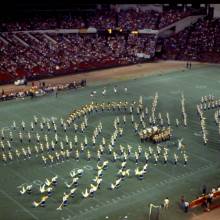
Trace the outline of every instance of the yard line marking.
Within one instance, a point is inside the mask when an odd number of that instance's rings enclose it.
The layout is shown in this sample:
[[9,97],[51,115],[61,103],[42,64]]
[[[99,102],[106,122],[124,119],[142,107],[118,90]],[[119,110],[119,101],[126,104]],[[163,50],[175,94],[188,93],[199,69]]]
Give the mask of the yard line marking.
[[9,130],[10,131],[11,130],[10,127],[4,127],[3,126],[2,131],[6,131]]
[[195,157],[199,158],[199,159],[204,161],[207,162],[211,163],[212,161],[200,156],[196,154],[191,152],[190,154],[191,154]]
[[48,170],[49,172],[53,174],[58,176],[58,178],[62,179],[64,182],[64,184],[67,180],[60,175],[56,173],[55,172],[50,170],[49,168]]
[[203,89],[207,88],[207,85],[196,85],[195,88],[198,89]]
[[12,201],[28,214],[34,219],[37,220],[40,218],[37,217],[22,205],[12,197],[5,191],[4,192],[1,188],[0,192],[5,196]]
[[155,170],[157,170],[155,171],[163,174],[168,177],[171,177],[172,179],[173,176],[163,171],[159,168],[159,169],[155,167],[155,169],[152,165],[151,169],[152,168]]

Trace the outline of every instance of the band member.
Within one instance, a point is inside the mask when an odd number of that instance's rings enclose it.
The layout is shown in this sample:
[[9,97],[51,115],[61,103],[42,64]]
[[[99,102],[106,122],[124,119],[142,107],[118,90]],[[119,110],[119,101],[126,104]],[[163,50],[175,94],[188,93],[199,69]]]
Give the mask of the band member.
[[91,154],[89,150],[87,150],[87,160],[90,161],[91,159]]
[[186,166],[187,165],[188,157],[185,153],[183,154],[184,160],[184,165]]
[[62,210],[62,206],[63,207],[68,205],[68,199],[70,195],[71,194],[66,194],[64,191],[64,193],[61,205],[56,209],[58,210]]
[[138,164],[139,156],[139,155],[135,150],[135,163]]
[[43,196],[39,202],[34,201],[33,203],[32,203],[34,207],[39,207],[37,206],[45,207],[46,201],[49,197],[47,196]]
[[176,153],[174,153],[174,164],[177,165],[178,159],[178,157]]
[[147,165],[149,158],[149,154],[146,150],[145,152],[145,162]]

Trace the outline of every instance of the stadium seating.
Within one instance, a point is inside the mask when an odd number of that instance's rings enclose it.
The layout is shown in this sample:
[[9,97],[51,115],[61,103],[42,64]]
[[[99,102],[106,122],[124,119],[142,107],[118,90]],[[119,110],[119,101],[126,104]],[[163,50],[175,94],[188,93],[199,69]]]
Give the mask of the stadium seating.
[[140,59],[135,55],[138,53],[143,53],[153,56],[156,40],[154,35],[136,35],[130,34],[127,39],[122,35],[109,36],[96,34],[46,34],[34,33],[30,34],[24,33],[2,33],[2,37],[9,43],[7,44],[1,41],[2,58],[3,60],[0,67],[0,71],[3,73],[7,73],[13,76],[13,78],[21,78],[25,76],[28,78],[36,78],[37,75],[51,76],[71,72],[71,73],[116,65],[134,63]]
[[[25,77],[28,79],[34,79],[62,74],[73,73],[95,69],[121,65],[133,64],[143,61],[143,56],[154,57],[157,40],[154,34],[128,34],[133,30],[149,28],[152,29],[160,29],[195,12],[191,10],[184,11],[172,10],[162,12],[136,10],[132,9],[116,11],[112,9],[110,10],[99,10],[81,15],[61,15],[42,17],[38,15],[18,21],[9,20],[1,21],[0,26],[0,43],[1,50],[0,57],[1,61],[0,66],[0,75],[1,83],[10,82]],[[180,33],[164,41],[164,53],[163,58],[168,59],[188,59],[190,55],[193,60],[199,60],[204,61],[208,59],[218,62],[220,59],[219,53],[220,49],[219,37],[220,29],[219,21],[200,20],[192,27],[186,29]],[[55,29],[64,28],[70,29],[77,28],[87,28],[93,27],[99,30],[96,34],[45,33],[39,32],[14,32],[14,31]],[[103,31],[107,29],[116,29],[122,30],[116,34],[107,34]],[[202,36],[199,44],[197,38]],[[186,42],[188,46],[185,48]]]
[[163,51],[164,53],[162,57],[165,59],[169,59],[186,60],[191,59],[191,60],[207,62],[220,62],[220,57],[219,53],[220,49],[220,19],[209,19],[205,18],[200,20],[190,27],[185,29],[172,37],[164,40],[163,45]]
[[156,29],[165,27],[166,26],[187,16],[197,13],[197,12],[190,9],[186,11],[171,10],[163,12],[152,11],[143,11],[139,9],[136,10],[132,9],[125,10],[121,10],[117,13],[115,10],[111,9],[112,10],[99,10],[81,15],[73,15],[69,14],[65,15],[55,15],[47,16],[33,15],[32,17],[20,19],[19,21],[11,19],[3,20],[0,21],[0,31],[15,31],[36,30],[59,29],[73,29],[94,27],[100,30],[107,29],[111,28],[112,29],[119,27],[126,30],[134,30],[146,28]]

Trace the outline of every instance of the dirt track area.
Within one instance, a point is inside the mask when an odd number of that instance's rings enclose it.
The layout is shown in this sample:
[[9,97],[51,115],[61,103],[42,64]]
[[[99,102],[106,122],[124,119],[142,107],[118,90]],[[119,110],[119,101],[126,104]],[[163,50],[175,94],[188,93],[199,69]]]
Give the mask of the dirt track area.
[[210,212],[206,212],[199,215],[196,215],[189,220],[220,220],[220,209],[216,209]]
[[[122,80],[144,76],[149,75],[158,74],[162,74],[173,71],[181,70],[185,69],[186,62],[182,61],[157,61],[159,62],[150,63],[138,64],[130,66],[120,67],[94,71],[82,73],[56,77],[49,79],[41,80],[47,84],[54,85],[67,83],[75,81],[73,80],[79,81],[82,79],[86,79],[88,84],[104,81],[106,82],[110,80]],[[27,86],[16,86],[12,84],[0,86],[0,90],[3,89],[6,93],[14,91],[19,91],[29,89],[31,86],[32,82],[29,82]],[[202,64],[195,62],[192,66],[205,65],[207,64]],[[40,81],[34,81],[36,86]]]

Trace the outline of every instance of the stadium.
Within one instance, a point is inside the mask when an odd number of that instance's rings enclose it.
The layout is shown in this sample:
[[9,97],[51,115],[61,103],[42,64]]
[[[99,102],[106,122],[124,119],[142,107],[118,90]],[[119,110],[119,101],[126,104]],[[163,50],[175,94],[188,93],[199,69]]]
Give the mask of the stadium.
[[53,220],[123,220],[220,220],[220,214],[220,140],[220,65],[220,4],[74,4],[60,5],[18,5],[10,10],[5,8],[0,9],[0,140],[0,220]]

